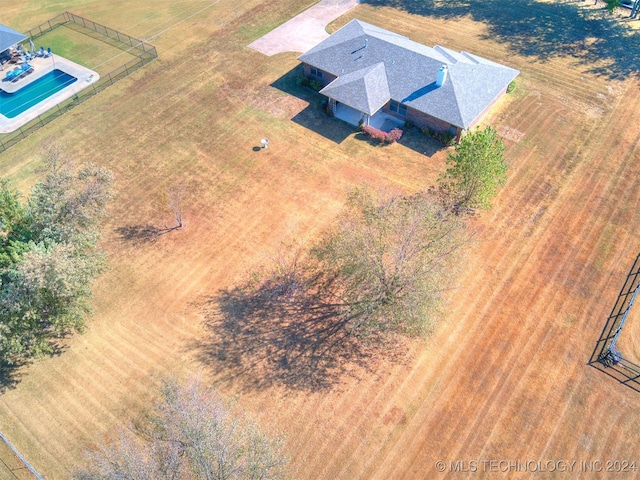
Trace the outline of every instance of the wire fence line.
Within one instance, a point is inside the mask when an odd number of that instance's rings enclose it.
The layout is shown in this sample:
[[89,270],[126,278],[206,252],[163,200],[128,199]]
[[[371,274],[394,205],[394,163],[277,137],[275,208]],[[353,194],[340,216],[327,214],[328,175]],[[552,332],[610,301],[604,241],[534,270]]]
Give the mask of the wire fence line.
[[29,463],[13,445],[6,437],[4,434],[0,433],[0,438],[7,446],[25,466],[33,475],[37,480],[44,480],[42,476],[36,471],[34,467],[29,464]]
[[636,258],[630,270],[597,342],[591,357],[589,364],[617,379],[622,383],[640,392],[640,365],[624,357],[622,352],[618,350],[616,345],[628,317],[640,292],[640,253]]
[[100,79],[95,83],[77,93],[72,97],[58,104],[13,132],[6,134],[0,134],[0,154],[9,148],[81,103],[92,97],[109,86],[129,75],[157,58],[157,49],[151,44],[69,12],[65,12],[25,32],[31,41],[32,41],[62,26],[78,26],[97,33],[100,40],[113,45],[115,43],[106,39],[114,40],[117,45],[136,57],[104,75],[100,75]]
[[101,35],[115,40],[122,44],[127,44],[132,50],[137,50],[139,55],[151,53],[155,59],[157,57],[156,50],[154,46],[144,41],[115,30],[70,12],[65,12],[24,33],[26,34],[32,41],[48,33],[61,26],[72,24],[78,25],[93,31]]

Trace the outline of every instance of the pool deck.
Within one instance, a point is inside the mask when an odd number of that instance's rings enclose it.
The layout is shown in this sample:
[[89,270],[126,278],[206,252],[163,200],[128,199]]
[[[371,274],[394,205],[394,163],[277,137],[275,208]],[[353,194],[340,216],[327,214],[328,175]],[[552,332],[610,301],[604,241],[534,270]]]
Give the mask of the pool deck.
[[[0,89],[8,93],[14,93],[55,69],[62,71],[77,78],[77,81],[13,118],[9,118],[0,114],[0,133],[9,133],[14,131],[85,88],[98,81],[100,77],[98,73],[53,53],[49,58],[35,58],[27,62],[35,69],[32,73],[15,82],[4,81],[0,82]],[[0,78],[4,78],[16,65],[7,63],[0,72]]]

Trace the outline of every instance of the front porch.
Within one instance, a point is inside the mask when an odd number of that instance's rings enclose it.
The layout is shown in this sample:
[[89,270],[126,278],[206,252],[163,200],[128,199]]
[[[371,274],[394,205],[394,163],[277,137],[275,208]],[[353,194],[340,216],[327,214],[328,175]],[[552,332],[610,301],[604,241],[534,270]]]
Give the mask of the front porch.
[[366,124],[383,131],[388,132],[396,128],[400,128],[404,126],[404,122],[403,121],[380,110],[372,116],[369,116],[353,108],[341,103],[336,103],[333,112],[334,117],[358,127],[361,120]]

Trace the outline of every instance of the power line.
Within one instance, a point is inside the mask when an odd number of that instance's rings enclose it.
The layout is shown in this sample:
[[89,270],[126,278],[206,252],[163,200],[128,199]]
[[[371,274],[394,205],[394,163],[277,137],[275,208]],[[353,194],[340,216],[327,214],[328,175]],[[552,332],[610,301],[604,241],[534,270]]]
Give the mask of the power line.
[[[199,14],[209,8],[210,8],[220,2],[220,0],[216,0],[205,7],[199,10],[193,14],[186,17],[177,22],[165,29],[156,34],[149,37],[143,40],[145,43],[165,33],[180,24]],[[95,69],[119,56],[129,52],[141,44],[140,43],[126,50],[115,55],[106,61],[92,68]]]
[[145,41],[148,41],[159,36],[169,30],[191,18],[197,15],[207,9],[220,2],[220,0],[216,0],[207,6],[191,15],[177,22],[173,25],[162,31],[157,34],[147,38]]
[[[206,6],[191,14],[181,19],[168,27],[153,35],[144,39],[139,43],[123,51],[108,58],[103,62],[91,67],[86,67],[95,70],[101,66],[108,63],[122,55],[130,52],[135,49],[144,42],[147,42],[152,39],[156,38],[179,25],[219,3],[221,0],[217,0],[210,3]],[[37,98],[48,98],[55,87],[40,94]],[[29,101],[25,101],[10,110],[8,113],[18,110],[28,103],[31,103]],[[79,52],[80,54],[98,47],[97,45],[93,45]],[[74,82],[70,80],[68,82],[64,82],[70,84]],[[99,58],[101,56],[95,56],[93,59]],[[91,64],[91,60],[87,63]],[[164,22],[159,25],[161,25],[167,22]]]

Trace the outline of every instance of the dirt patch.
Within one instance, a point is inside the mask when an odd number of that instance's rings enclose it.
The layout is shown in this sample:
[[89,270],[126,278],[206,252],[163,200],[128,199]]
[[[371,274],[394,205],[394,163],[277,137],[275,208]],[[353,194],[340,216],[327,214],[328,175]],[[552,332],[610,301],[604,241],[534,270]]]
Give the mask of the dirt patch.
[[403,409],[396,406],[393,406],[385,415],[383,421],[386,426],[390,424],[395,425],[399,425],[407,423],[407,416]]
[[522,139],[524,137],[525,133],[511,127],[507,126],[501,126],[498,130],[499,135],[504,138],[510,141],[515,143],[519,143]]

